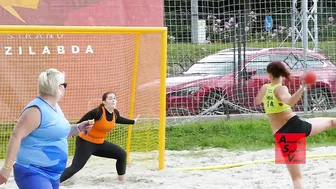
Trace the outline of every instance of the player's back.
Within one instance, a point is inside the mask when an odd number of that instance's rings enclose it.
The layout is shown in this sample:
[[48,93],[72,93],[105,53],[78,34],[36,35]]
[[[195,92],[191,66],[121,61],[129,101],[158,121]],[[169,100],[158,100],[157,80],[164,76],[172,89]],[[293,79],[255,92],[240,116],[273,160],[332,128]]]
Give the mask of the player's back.
[[275,93],[275,88],[281,86],[281,84],[271,85],[273,84],[268,84],[266,90],[265,95],[263,99],[264,109],[266,114],[274,114],[283,112],[288,110],[292,108],[291,107],[285,103],[280,100],[276,98]]
[[280,86],[281,86],[281,84],[271,85],[273,84],[268,84],[266,90],[265,95],[263,99],[263,103],[265,112],[267,115],[269,119],[269,121],[273,129],[273,130],[277,130],[281,128],[283,125],[287,123],[287,121],[295,115],[290,106],[287,104],[276,98],[275,93],[275,89]]

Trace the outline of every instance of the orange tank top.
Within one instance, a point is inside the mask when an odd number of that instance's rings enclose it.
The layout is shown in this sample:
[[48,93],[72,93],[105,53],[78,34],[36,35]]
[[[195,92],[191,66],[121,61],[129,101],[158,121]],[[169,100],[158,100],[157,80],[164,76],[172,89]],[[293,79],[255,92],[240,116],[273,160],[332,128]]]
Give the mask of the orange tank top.
[[113,117],[112,121],[107,121],[106,116],[105,108],[103,106],[102,109],[102,115],[100,120],[95,121],[95,122],[92,128],[88,133],[86,136],[82,131],[78,136],[85,140],[96,144],[102,144],[104,141],[109,132],[114,129],[116,119],[115,112],[113,112]]

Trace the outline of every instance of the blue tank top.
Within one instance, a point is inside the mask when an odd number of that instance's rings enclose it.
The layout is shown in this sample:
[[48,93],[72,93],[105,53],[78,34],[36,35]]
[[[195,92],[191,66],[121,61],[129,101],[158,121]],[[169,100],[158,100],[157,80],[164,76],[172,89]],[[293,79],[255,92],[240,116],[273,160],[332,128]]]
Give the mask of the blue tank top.
[[24,111],[28,108],[33,106],[38,107],[41,113],[41,121],[39,127],[22,140],[18,153],[16,163],[31,170],[39,173],[53,180],[58,180],[60,177],[66,166],[68,155],[68,145],[67,138],[71,129],[71,125],[65,117],[62,111],[58,105],[57,105],[55,110],[46,102],[42,98],[38,97],[32,101],[22,110]]

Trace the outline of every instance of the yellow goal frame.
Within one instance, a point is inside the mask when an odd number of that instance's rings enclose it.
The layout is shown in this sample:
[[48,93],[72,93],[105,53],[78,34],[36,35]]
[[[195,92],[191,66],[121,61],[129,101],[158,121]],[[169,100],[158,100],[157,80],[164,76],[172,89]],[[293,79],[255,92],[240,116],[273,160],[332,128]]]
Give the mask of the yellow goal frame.
[[[160,91],[160,100],[159,143],[159,163],[158,167],[160,171],[165,168],[165,139],[166,101],[166,77],[167,55],[167,27],[132,27],[98,26],[46,26],[28,25],[30,26],[22,25],[2,25],[0,28],[0,34],[27,34],[25,33],[34,34],[51,34],[49,33],[58,34],[136,34],[136,51],[134,63],[133,77],[131,93],[130,112],[130,118],[132,119],[134,116],[134,108],[136,85],[138,59],[140,44],[140,35],[148,33],[161,33],[161,50]],[[127,159],[127,163],[131,162],[130,161],[130,154],[132,130],[133,129],[132,125],[128,125],[128,134],[126,144]]]

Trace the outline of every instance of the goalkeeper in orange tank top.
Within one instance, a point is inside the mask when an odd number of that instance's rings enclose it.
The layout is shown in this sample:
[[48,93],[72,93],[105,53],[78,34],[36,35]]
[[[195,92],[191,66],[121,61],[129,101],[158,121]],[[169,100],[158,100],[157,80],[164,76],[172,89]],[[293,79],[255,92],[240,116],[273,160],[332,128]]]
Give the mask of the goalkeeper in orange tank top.
[[117,172],[119,181],[124,181],[124,176],[126,172],[126,151],[120,147],[115,144],[109,142],[105,140],[108,133],[114,129],[116,123],[123,124],[135,124],[138,118],[132,120],[122,117],[119,112],[116,108],[116,102],[117,104],[116,95],[112,92],[105,92],[102,97],[102,104],[97,108],[93,109],[85,114],[79,121],[79,124],[83,120],[95,120],[94,124],[91,130],[87,133],[81,133],[77,136],[76,141],[76,148],[73,160],[71,166],[65,169],[61,176],[60,181],[62,182],[68,179],[82,169],[90,157],[91,155],[108,158],[112,158],[117,160],[116,165]]

